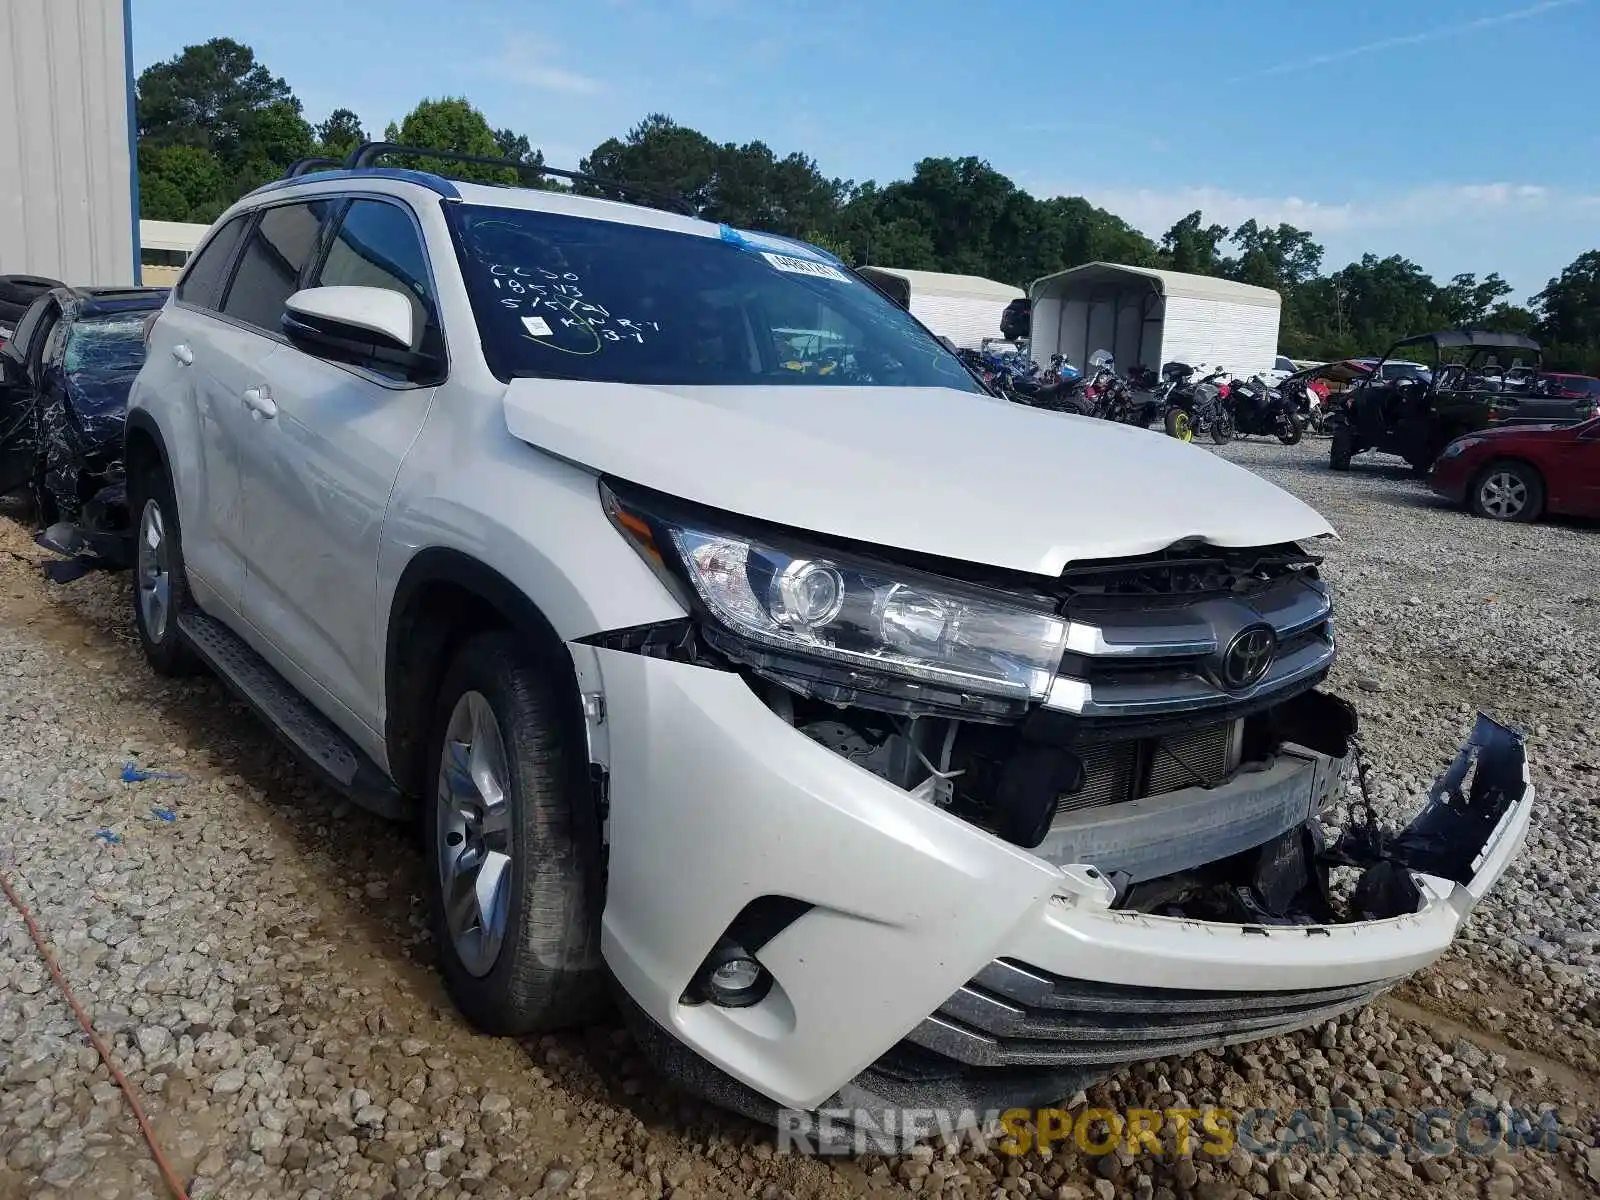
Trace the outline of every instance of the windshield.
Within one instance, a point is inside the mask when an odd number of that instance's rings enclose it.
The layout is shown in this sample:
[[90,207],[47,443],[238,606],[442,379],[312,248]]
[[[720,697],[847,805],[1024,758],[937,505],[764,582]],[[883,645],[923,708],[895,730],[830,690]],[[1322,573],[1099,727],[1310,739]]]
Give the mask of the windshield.
[[552,213],[463,204],[454,208],[464,274],[489,365],[501,377],[539,377],[652,385],[850,385],[951,388],[978,393],[981,389],[956,356],[898,307],[862,280],[803,252],[779,253],[755,244]]
[[74,323],[70,328],[64,354],[64,367],[70,375],[85,371],[101,374],[137,373],[144,359],[143,325],[149,313],[145,311],[132,311],[87,318]]

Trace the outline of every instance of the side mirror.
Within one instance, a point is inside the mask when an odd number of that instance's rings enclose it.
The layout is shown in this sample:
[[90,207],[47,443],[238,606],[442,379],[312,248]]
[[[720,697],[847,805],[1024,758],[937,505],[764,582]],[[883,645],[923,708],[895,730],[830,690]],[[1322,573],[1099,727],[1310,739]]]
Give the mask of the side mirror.
[[412,300],[400,292],[385,288],[341,285],[306,289],[295,293],[287,299],[281,325],[290,342],[309,354],[415,380],[442,374],[443,364],[438,356],[411,350],[417,327]]
[[343,341],[381,344],[391,349],[410,349],[415,331],[413,307],[408,298],[390,289],[360,286],[329,286],[303,290],[291,295],[285,303],[284,328],[292,338],[297,334],[330,337]]

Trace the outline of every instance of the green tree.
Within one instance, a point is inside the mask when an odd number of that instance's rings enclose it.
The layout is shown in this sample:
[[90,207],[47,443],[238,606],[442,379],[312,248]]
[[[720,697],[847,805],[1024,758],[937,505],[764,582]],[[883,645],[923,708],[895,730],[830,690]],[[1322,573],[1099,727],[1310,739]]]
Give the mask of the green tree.
[[187,144],[207,148],[226,164],[238,155],[251,115],[272,105],[288,101],[298,107],[286,82],[257,61],[251,48],[227,38],[215,38],[203,44],[189,46],[169,60],[149,66],[137,79],[136,116],[140,139],[156,145]]
[[[705,135],[678,124],[665,114],[655,113],[649,115],[622,139],[608,138],[580,162],[579,170],[602,178],[625,182],[669,196],[681,197],[699,213],[710,205],[718,166],[719,147]],[[589,184],[578,189],[592,194],[605,191]]]
[[215,155],[201,147],[183,144],[162,146],[142,142],[138,149],[141,215],[150,219],[186,222],[210,223],[231,201],[227,193],[226,177]]
[[1551,364],[1568,369],[1600,371],[1600,250],[1591,250],[1581,254],[1531,300],[1531,305],[1537,317],[1536,335],[1544,345]]
[[[422,100],[397,127],[393,122],[385,130],[385,140],[415,147],[425,147],[489,158],[502,157],[496,135],[481,112],[463,96]],[[461,179],[504,184],[516,183],[518,178],[516,170],[479,164],[457,163],[418,156],[406,159],[405,165],[419,169],[436,171]]]
[[1290,293],[1319,275],[1324,251],[1309,232],[1284,223],[1274,227],[1260,225],[1255,219],[1249,219],[1232,232],[1231,241],[1239,250],[1238,256],[1231,261],[1231,276],[1239,281]]
[[1229,237],[1229,231],[1222,225],[1205,225],[1202,213],[1197,210],[1178,220],[1162,237],[1160,247],[1163,265],[1169,269],[1187,273],[1213,275],[1222,274],[1223,263],[1220,246]]
[[370,140],[358,114],[347,108],[342,107],[333,111],[328,118],[316,126],[316,155],[343,161],[363,143]]
[[[312,153],[313,134],[286,82],[257,62],[252,49],[230,39],[219,38],[186,48],[173,58],[145,69],[137,82],[136,115],[141,147],[160,149],[189,146],[212,156],[224,181],[215,199],[218,211],[246,192],[277,176],[294,160]],[[192,197],[192,176],[199,169],[191,156],[172,169],[189,179],[187,183],[144,173],[144,163],[157,164],[167,160],[141,158],[141,194],[151,197],[145,213],[171,210],[179,193]]]

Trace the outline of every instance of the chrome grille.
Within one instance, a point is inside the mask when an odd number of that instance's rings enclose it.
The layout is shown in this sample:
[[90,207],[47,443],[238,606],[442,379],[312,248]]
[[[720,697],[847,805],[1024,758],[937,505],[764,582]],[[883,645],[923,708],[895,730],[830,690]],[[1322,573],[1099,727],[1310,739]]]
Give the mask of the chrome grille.
[[1390,979],[1294,991],[1208,991],[1114,984],[1061,977],[1003,958],[990,964],[909,1035],[909,1042],[969,1066],[991,1067],[1088,1065],[1107,1066],[1180,1054],[1276,1035],[1318,1023],[1371,1001],[1398,982]]
[[[1170,599],[1081,602],[1071,606],[1066,653],[1044,704],[1045,708],[1091,719],[1157,718],[1251,702],[1310,687],[1332,666],[1336,651],[1328,593],[1321,581],[1297,573],[1265,585],[1251,594],[1207,595],[1185,603]],[[1274,658],[1264,674],[1246,688],[1226,686],[1228,650],[1236,636],[1263,625],[1272,630],[1276,643]]]

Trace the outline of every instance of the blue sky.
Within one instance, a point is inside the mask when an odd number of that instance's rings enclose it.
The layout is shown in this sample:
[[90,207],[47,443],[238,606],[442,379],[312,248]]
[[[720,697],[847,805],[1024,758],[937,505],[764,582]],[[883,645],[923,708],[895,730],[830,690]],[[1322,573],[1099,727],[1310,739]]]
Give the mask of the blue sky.
[[1196,206],[1213,221],[1286,220],[1315,232],[1333,268],[1367,251],[1405,254],[1438,276],[1500,270],[1522,301],[1580,252],[1600,246],[1600,123],[1595,120],[1595,78],[1600,66],[1600,0],[1019,0],[983,5],[944,0],[811,0],[798,4],[734,0],[212,0],[132,0],[137,69],[215,35],[234,36],[291,85],[314,122],[339,105],[355,109],[375,135],[424,96],[467,95],[496,125],[523,130],[555,166],[571,166],[599,142],[658,110],[721,141],[764,140],[778,152],[806,151],[827,174],[858,180],[903,178],[921,156],[977,154],[1037,195],[1083,194],[1155,236]]

